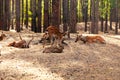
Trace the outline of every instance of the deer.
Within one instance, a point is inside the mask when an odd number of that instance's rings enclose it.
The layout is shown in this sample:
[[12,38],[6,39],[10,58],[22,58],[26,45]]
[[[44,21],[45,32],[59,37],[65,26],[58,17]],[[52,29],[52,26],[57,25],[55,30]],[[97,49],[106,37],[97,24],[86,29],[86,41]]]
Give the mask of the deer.
[[2,41],[6,36],[2,31],[2,34],[0,36],[0,41]]
[[15,41],[7,45],[10,46],[18,48],[29,48],[30,43],[31,43],[34,38],[32,35],[32,39],[27,43],[25,40],[24,41],[20,35],[19,33],[20,41],[16,42]]
[[[53,44],[58,45],[62,45],[63,42],[64,44],[63,39],[63,37],[68,33],[61,33],[57,27],[53,26],[51,26],[47,27],[47,28],[44,35],[43,36],[43,40],[44,38],[43,43],[43,47],[44,47],[46,42],[45,41],[46,39],[50,39],[51,46],[55,45]],[[56,43],[55,44],[55,42],[56,42]]]
[[43,53],[62,53],[64,48],[65,47],[58,45],[60,46],[52,46],[48,47],[43,50]]
[[50,38],[48,33],[44,33],[42,36],[41,40],[39,40],[39,43],[44,43],[45,42],[50,43]]
[[107,43],[106,42],[102,37],[97,35],[95,36],[89,36],[77,35],[75,42],[79,41],[80,40],[84,42],[85,43],[92,43],[96,42],[97,43],[98,42],[103,44]]

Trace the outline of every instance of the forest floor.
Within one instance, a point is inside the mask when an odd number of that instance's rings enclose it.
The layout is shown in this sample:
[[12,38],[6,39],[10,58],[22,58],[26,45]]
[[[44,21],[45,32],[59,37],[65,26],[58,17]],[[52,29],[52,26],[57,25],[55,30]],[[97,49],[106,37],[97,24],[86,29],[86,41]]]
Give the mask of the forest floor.
[[31,44],[30,43],[30,48],[26,49],[22,49],[11,47],[5,46],[9,43],[13,41],[17,41],[20,40],[18,34],[18,33],[7,31],[9,32],[4,32],[7,36],[7,38],[2,41],[0,41],[0,51],[1,49],[0,56],[0,80],[120,80],[120,35],[99,34],[104,37],[106,41],[106,44],[92,43],[94,44],[85,44],[80,41],[76,43],[74,42],[75,40],[76,34],[71,34],[71,39],[65,41],[68,45],[64,47],[63,53],[44,53],[42,52],[44,49],[42,45],[43,44],[34,44],[37,43],[39,41],[42,36],[42,34],[28,31],[24,31],[20,33],[23,39],[27,40],[28,41],[30,40],[32,35],[35,37]]

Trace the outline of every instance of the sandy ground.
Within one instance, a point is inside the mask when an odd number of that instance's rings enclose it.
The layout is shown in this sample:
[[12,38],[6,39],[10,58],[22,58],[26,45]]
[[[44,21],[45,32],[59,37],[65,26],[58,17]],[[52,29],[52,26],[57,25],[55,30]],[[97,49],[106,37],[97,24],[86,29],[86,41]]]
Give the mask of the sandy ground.
[[38,33],[28,32],[30,31],[26,32],[22,31],[24,32],[20,33],[23,38],[24,39],[28,41],[30,40],[32,35],[35,37],[30,46],[30,48],[26,49],[22,49],[11,47],[7,47],[6,45],[11,42],[15,40],[19,40],[18,33],[12,32],[6,32],[4,33],[8,36],[5,40],[1,41],[0,42],[0,48],[1,52],[0,61],[0,80],[120,80],[120,37],[118,34],[117,36],[113,35],[102,35],[105,39],[107,43],[105,44],[94,43],[92,44],[84,44],[80,41],[76,43],[74,42],[75,40],[76,34],[72,34],[70,40],[65,40],[66,43],[68,43],[68,46],[64,46],[64,50],[63,53],[42,53],[43,49],[42,44],[34,44],[37,43],[39,39],[40,40],[42,34]]

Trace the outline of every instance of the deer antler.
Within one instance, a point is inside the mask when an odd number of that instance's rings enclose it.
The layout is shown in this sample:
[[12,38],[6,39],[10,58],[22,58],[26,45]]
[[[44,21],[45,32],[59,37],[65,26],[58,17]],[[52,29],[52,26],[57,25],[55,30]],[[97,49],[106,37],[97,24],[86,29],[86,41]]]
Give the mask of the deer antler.
[[33,38],[29,41],[27,45],[29,46],[29,45],[32,41],[34,38],[33,34],[32,37]]
[[20,34],[19,33],[20,40],[23,40]]

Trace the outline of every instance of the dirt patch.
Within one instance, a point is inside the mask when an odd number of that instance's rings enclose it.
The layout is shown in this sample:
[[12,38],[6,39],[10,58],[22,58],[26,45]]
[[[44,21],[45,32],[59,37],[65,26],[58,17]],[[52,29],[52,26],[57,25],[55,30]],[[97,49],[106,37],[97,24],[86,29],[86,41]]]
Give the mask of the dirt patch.
[[63,53],[42,53],[44,49],[42,45],[43,44],[33,44],[39,41],[42,36],[42,34],[38,33],[28,32],[29,33],[24,32],[20,33],[23,38],[24,39],[29,41],[29,38],[30,40],[32,35],[35,37],[31,44],[30,43],[30,48],[26,49],[22,49],[11,47],[7,47],[6,45],[11,42],[15,40],[19,40],[19,35],[12,32],[4,32],[7,34],[8,38],[7,38],[3,41],[0,42],[1,49],[0,64],[0,79],[3,80],[119,80],[120,78],[120,40],[120,36],[108,35],[102,35],[105,39],[107,43],[105,44],[99,44],[95,43],[91,44],[85,44],[80,41],[76,43],[74,42],[75,40],[76,34],[71,34],[71,39],[69,40],[65,40],[65,42],[69,45],[64,47]]

